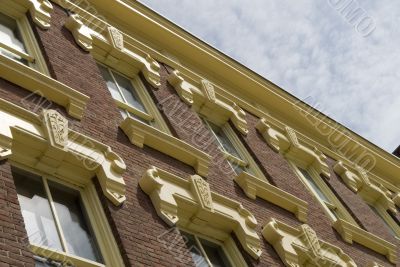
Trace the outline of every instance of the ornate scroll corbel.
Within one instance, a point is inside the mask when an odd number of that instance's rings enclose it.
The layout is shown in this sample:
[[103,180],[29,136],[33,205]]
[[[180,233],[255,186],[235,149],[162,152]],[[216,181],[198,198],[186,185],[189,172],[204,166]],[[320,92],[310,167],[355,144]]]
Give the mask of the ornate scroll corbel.
[[86,51],[90,51],[93,47],[92,45],[93,41],[91,34],[91,29],[84,25],[80,18],[78,14],[71,14],[68,18],[65,23],[65,27],[71,32],[76,42],[82,49]]
[[192,105],[194,102],[193,98],[193,94],[191,90],[191,85],[184,80],[177,69],[169,75],[167,79],[169,83],[173,86],[182,100],[189,105]]
[[30,12],[32,19],[39,27],[43,29],[47,29],[50,28],[51,14],[49,14],[53,11],[53,7],[51,3],[47,0],[29,0],[30,4],[29,12]]
[[159,72],[160,70],[160,64],[149,55],[147,55],[144,61],[144,65],[142,69],[141,70],[145,79],[148,82],[156,89],[161,85],[161,80]]

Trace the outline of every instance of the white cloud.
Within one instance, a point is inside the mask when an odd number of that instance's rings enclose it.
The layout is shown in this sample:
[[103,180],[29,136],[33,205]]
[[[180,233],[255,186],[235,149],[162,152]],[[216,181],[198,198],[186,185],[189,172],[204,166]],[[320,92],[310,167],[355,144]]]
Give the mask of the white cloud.
[[200,1],[178,0],[142,0],[142,2],[212,45],[265,77],[301,99],[305,99],[309,96],[318,101],[324,113],[391,153],[400,143],[400,91],[396,82],[400,80],[400,38],[399,22],[400,2],[393,0],[374,1],[370,0],[356,2],[355,0],[350,8],[358,7],[365,12],[364,17],[370,16],[376,27],[372,34],[364,38],[340,11],[335,9],[335,3],[348,3],[352,0],[255,0],[251,1],[227,0],[204,0]]

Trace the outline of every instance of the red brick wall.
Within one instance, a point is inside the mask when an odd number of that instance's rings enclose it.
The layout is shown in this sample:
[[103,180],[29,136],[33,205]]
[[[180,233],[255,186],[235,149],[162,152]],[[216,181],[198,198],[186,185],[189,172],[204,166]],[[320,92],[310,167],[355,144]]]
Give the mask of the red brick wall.
[[6,161],[0,161],[0,267],[6,267],[10,266],[21,267],[34,267],[33,256],[28,247],[29,245],[28,239],[18,200],[16,191],[11,172],[11,165]]
[[[149,198],[138,186],[138,182],[144,172],[153,165],[183,177],[194,174],[193,168],[148,147],[141,149],[131,144],[118,126],[122,119],[104,82],[93,58],[77,46],[69,31],[63,27],[67,13],[56,5],[52,17],[52,24],[50,30],[44,31],[33,25],[52,75],[57,80],[91,97],[82,122],[67,116],[63,107],[53,106],[69,118],[71,127],[112,147],[125,161],[127,168],[124,178],[127,186],[127,201],[120,207],[115,207],[99,191],[99,195],[127,266],[192,266],[190,255],[185,248],[182,238],[174,232],[158,217]],[[260,260],[256,261],[246,254],[238,243],[244,257],[250,266],[284,266],[272,247],[262,239],[261,230],[264,224],[274,218],[296,226],[301,224],[292,214],[262,199],[250,200],[233,181],[233,173],[227,171],[230,167],[213,142],[211,133],[205,127],[197,114],[181,101],[171,86],[166,82],[166,78],[171,69],[162,65],[161,71],[162,85],[156,92],[146,83],[147,89],[162,112],[173,133],[181,139],[209,153],[213,158],[208,179],[212,190],[239,201],[256,216],[259,223],[257,230],[261,239],[263,253]],[[357,244],[351,245],[344,242],[332,228],[328,219],[319,203],[310,194],[282,157],[270,149],[255,129],[257,118],[248,113],[249,134],[245,136],[238,134],[265,174],[272,183],[308,202],[310,207],[308,221],[320,238],[339,246],[361,266],[372,260],[379,262],[386,266],[391,266],[382,256]],[[389,240],[393,239],[366,204],[350,191],[332,171],[332,177],[327,182],[353,214],[358,217],[366,229]],[[0,199],[3,199],[3,188],[7,193],[3,200],[13,204],[8,212],[16,215],[8,226],[24,238],[24,229],[7,163],[0,166],[1,175],[0,186]],[[4,98],[38,112],[36,105],[37,101],[30,93],[7,82],[0,80],[0,97]],[[0,246],[0,262],[15,261],[19,260],[31,262],[31,256],[25,248],[27,244],[1,237],[7,246],[14,246],[21,249],[26,257],[16,255]],[[2,236],[7,228],[0,219],[0,232]]]

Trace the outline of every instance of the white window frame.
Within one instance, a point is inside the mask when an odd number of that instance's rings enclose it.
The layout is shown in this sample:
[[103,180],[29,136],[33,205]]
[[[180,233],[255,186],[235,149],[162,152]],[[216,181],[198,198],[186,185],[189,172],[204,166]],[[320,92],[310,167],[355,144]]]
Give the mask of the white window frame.
[[243,171],[249,173],[245,170],[250,170],[256,177],[266,179],[264,175],[257,164],[242,143],[228,122],[221,126],[214,124],[218,127],[223,131],[238,153],[241,157],[241,159],[236,156],[229,153],[225,149],[212,129],[211,125],[208,123],[214,123],[206,118],[202,118],[208,128],[211,132],[214,138],[218,144],[219,149],[224,155],[224,156],[228,161],[233,171],[235,172],[234,168],[233,168],[232,164],[236,164],[245,169]]
[[[130,77],[98,61],[97,63],[107,69],[115,84],[121,96],[125,102],[119,100],[114,98],[113,99],[119,109],[121,109],[129,113],[131,113],[140,118],[141,123],[145,123],[142,120],[146,121],[149,125],[158,129],[166,133],[171,135],[169,128],[164,121],[154,102],[140,78],[139,75],[137,75]],[[113,72],[115,72],[122,77],[130,81],[132,87],[136,92],[140,100],[148,113],[142,111],[129,104],[122,92],[114,76]],[[133,117],[131,118],[138,119]]]
[[[71,263],[79,267],[125,267],[117,244],[97,193],[95,186],[92,182],[87,185],[75,184],[67,181],[61,177],[52,176],[21,164],[20,163],[12,162],[12,166],[28,173],[41,177],[43,181],[48,181],[52,181],[61,185],[75,190],[79,192],[82,200],[82,203],[88,218],[88,223],[93,231],[94,236],[102,257],[104,264],[87,259],[62,251],[58,251],[54,249],[36,244],[30,244],[30,249],[34,255],[59,262]],[[48,190],[47,182],[44,185],[46,196],[50,204],[51,211],[54,219],[63,249],[66,251],[68,250],[64,247],[65,241],[62,231],[58,229],[62,229],[56,212],[54,212],[55,208]]]
[[[13,53],[19,56],[27,61],[29,66],[30,67],[48,76],[50,76],[46,63],[43,57],[40,49],[30,24],[26,13],[22,13],[11,7],[14,4],[4,4],[0,6],[0,13],[1,13],[15,20],[18,28],[21,34],[22,40],[28,53],[21,52],[5,44],[0,42],[0,47]],[[20,63],[26,65],[19,61],[15,60]],[[6,56],[0,54],[0,56]]]
[[[299,177],[301,181],[312,194],[321,205],[323,208],[326,214],[332,222],[336,222],[338,219],[342,219],[354,225],[359,227],[358,223],[354,219],[352,216],[337,198],[328,186],[323,180],[315,169],[311,167],[307,168],[304,168],[295,164],[294,162],[288,161],[295,174]],[[309,183],[302,173],[299,168],[303,169],[307,172],[324,195],[328,201],[323,200],[315,190]]]
[[[221,248],[225,255],[228,260],[233,267],[239,266],[244,267],[248,266],[243,257],[232,238],[233,237],[228,237],[226,240],[222,241],[212,238],[206,235],[179,227],[179,231],[185,232],[194,236],[196,244],[200,249],[203,256],[206,260],[207,264],[212,267],[211,263],[199,239],[200,238],[210,242],[217,245]],[[185,236],[181,233],[182,237]]]

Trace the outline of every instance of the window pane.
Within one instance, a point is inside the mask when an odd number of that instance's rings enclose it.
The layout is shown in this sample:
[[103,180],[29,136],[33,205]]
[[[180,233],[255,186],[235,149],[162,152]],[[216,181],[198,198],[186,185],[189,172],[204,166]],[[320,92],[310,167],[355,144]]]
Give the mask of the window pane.
[[127,102],[127,103],[143,112],[147,113],[147,112],[135,89],[135,87],[134,89],[130,80],[114,72],[113,73],[113,74],[120,89],[121,89],[122,93],[125,98]]
[[328,199],[316,183],[309,173],[309,172],[301,168],[299,168],[299,169],[308,183],[314,190],[323,201],[330,202]]
[[393,236],[397,236],[396,232],[393,229],[386,220],[381,214],[373,205],[369,205],[374,212],[384,223],[387,228]]
[[21,34],[18,27],[17,22],[13,19],[1,13],[0,14],[0,38],[1,42],[19,51],[27,53],[26,52],[26,51]]
[[[13,19],[1,13],[0,14],[0,41],[5,44],[19,51],[26,53],[26,49],[20,32],[16,21]],[[0,53],[8,57],[19,61],[27,65],[28,63],[26,60],[15,54],[0,47]]]
[[83,207],[79,192],[49,181],[49,186],[55,207],[67,245],[68,252],[75,255],[98,262],[102,262],[97,244],[97,243],[91,230],[87,223],[86,215],[82,209]]
[[123,98],[122,98],[121,94],[118,89],[115,82],[110,74],[108,69],[105,67],[99,64],[98,63],[99,70],[100,68],[101,73],[107,84],[107,86],[113,98],[122,102],[124,102]]
[[58,234],[50,207],[41,178],[39,177],[28,174],[21,171],[13,171],[13,176],[17,191],[18,197],[30,243],[51,248],[62,251],[61,243]]
[[203,255],[202,254],[201,250],[196,243],[194,236],[192,235],[181,231],[182,235],[184,238],[185,243],[188,249],[190,250],[192,258],[194,262],[196,267],[209,267],[207,262]]
[[228,137],[224,132],[221,127],[218,126],[210,122],[207,123],[209,124],[211,129],[215,135],[222,146],[223,149],[228,153],[240,159],[242,159],[242,158],[239,153],[231,142]]
[[204,250],[207,255],[208,258],[214,267],[231,267],[231,265],[228,260],[224,252],[220,246],[209,241],[200,239],[202,245]]

